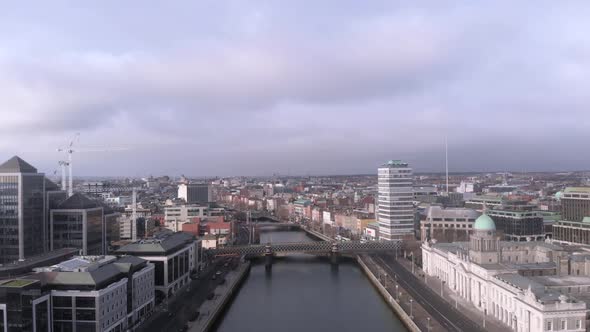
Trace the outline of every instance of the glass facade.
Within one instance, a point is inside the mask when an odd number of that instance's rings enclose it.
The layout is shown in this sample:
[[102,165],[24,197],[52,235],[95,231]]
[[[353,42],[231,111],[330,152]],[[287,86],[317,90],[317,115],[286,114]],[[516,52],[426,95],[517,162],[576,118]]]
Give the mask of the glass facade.
[[45,179],[43,174],[22,174],[22,210],[23,220],[22,222],[23,228],[21,236],[23,236],[24,256],[27,257],[40,254],[44,252],[46,242],[45,213]]
[[[97,209],[79,210],[54,210],[52,213],[53,235],[53,249],[68,248],[73,248],[86,249],[83,255],[98,255],[103,254],[103,211],[101,207]],[[86,223],[86,243],[84,243],[84,223]]]
[[18,198],[19,194],[19,175],[0,175],[0,263],[8,263],[19,259],[19,244],[18,240],[19,214]]

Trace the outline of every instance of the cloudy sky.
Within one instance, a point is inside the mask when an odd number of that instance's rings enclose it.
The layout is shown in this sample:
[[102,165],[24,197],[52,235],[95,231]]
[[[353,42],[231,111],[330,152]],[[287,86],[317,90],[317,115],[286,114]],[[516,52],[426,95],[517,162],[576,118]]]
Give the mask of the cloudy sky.
[[79,152],[74,156],[76,175],[193,175],[334,174],[371,173],[387,159],[405,159],[419,171],[436,171],[444,168],[444,137],[448,136],[451,171],[482,170],[509,170],[520,171],[590,169],[590,3],[586,1],[488,1],[358,1],[354,0],[314,1],[55,1],[0,3],[0,157],[5,160],[16,153],[46,173],[53,173],[63,155],[55,151],[80,132],[78,147],[99,152]]

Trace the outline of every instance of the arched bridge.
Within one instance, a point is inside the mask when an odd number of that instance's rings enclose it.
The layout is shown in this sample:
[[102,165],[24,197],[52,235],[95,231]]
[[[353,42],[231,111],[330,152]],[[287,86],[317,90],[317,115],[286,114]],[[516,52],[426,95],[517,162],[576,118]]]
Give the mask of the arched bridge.
[[279,254],[287,254],[291,253],[296,254],[300,253],[311,254],[347,254],[366,253],[384,251],[390,251],[402,248],[402,242],[394,241],[384,241],[380,242],[374,241],[365,242],[357,241],[332,242],[324,241],[317,241],[315,242],[307,242],[266,244],[243,246],[233,246],[213,249],[209,249],[207,252],[213,255],[230,255],[235,254],[239,255],[260,256]]

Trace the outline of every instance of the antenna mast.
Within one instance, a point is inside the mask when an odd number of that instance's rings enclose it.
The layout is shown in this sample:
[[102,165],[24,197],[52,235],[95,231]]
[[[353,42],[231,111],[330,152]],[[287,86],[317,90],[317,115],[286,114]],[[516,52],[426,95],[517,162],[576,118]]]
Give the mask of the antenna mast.
[[445,160],[446,178],[446,191],[447,197],[449,194],[449,179],[448,160],[448,139],[446,135],[445,137]]

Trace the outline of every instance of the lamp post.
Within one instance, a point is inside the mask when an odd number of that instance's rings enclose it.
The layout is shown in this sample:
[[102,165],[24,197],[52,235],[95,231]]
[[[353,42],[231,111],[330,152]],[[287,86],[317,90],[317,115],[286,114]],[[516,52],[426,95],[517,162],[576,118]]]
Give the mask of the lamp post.
[[429,317],[427,317],[427,331],[430,332],[430,322],[431,318]]
[[486,324],[486,318],[487,312],[486,303],[487,302],[483,301],[482,302],[484,308],[483,317],[483,327],[485,330]]
[[445,282],[445,281],[442,280],[442,277],[441,280],[441,297],[444,297],[443,292],[443,286]]
[[413,319],[413,299],[410,299],[410,318]]
[[397,300],[399,303],[399,287],[396,283],[395,289],[396,287]]

